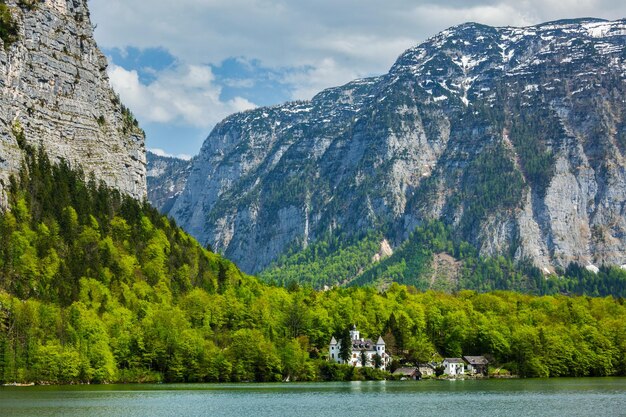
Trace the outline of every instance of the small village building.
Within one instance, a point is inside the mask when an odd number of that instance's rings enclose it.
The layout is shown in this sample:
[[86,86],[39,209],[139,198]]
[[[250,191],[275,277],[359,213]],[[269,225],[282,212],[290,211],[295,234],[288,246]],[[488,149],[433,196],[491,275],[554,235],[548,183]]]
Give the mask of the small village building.
[[435,368],[433,365],[429,364],[418,364],[417,368],[419,373],[420,373],[420,378],[428,377],[432,377],[435,376]]
[[418,380],[424,378],[431,377],[435,376],[435,366],[430,364],[419,364],[415,367],[403,367],[396,369],[393,373],[394,376],[398,377],[403,380],[409,380],[407,379]]
[[420,379],[421,376],[417,367],[403,367],[397,369],[393,372],[393,376],[398,377],[402,380],[410,380],[408,379],[415,380]]
[[[386,345],[382,337],[379,337],[376,343],[369,339],[364,339],[360,337],[360,332],[353,325],[350,335],[352,345],[349,360],[345,362],[340,358],[339,354],[341,350],[341,341],[338,341],[333,337],[330,342],[329,349],[329,361],[340,364],[346,363],[355,367],[362,367],[362,366],[374,368],[376,363],[375,358],[378,354],[381,360],[379,369],[386,370],[391,362],[391,357],[386,351]],[[363,355],[366,361],[365,365],[362,364]]]
[[463,359],[465,360],[468,373],[475,375],[488,375],[488,367],[489,361],[483,356],[464,356]]
[[463,375],[465,372],[465,361],[461,358],[445,358],[442,364],[444,367],[444,374],[451,376]]

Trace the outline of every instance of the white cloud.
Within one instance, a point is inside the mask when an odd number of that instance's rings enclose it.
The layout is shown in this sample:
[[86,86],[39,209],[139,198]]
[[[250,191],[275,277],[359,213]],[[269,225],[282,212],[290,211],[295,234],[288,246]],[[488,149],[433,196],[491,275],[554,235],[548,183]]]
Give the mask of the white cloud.
[[[326,88],[335,80],[344,80],[353,75],[362,76],[385,73],[402,51],[450,26],[470,21],[499,25],[523,25],[564,18],[591,16],[617,19],[626,15],[626,2],[611,0],[525,0],[521,1],[483,0],[327,0],[306,1],[294,0],[151,0],[90,0],[93,22],[99,24],[96,33],[98,42],[105,47],[118,47],[135,46],[140,48],[157,47],[165,48],[182,62],[192,65],[221,63],[225,59],[236,56],[259,60],[264,65],[271,68],[297,68],[324,65],[330,60],[334,61],[335,73],[342,71],[345,76],[329,78]],[[303,80],[302,88],[316,83]],[[313,78],[318,74],[309,72]]]
[[224,80],[224,84],[229,87],[240,88],[252,88],[255,84],[253,79],[235,79],[229,78]]
[[165,157],[181,159],[187,161],[191,160],[193,157],[187,154],[180,154],[174,155],[169,153],[162,149],[158,148],[149,148],[148,151],[158,156]]
[[[411,16],[416,19],[422,19],[426,22],[436,22],[436,26],[439,27],[443,24],[446,28],[455,25],[466,22],[475,22],[495,26],[522,26],[531,25],[536,22],[525,10],[505,4],[489,5],[478,5],[473,7],[463,8],[459,8],[447,6],[445,2],[440,5],[417,6],[412,12]],[[440,29],[433,29],[432,35],[435,35]]]
[[111,63],[108,72],[112,86],[120,95],[124,103],[131,108],[140,120],[145,122],[168,123],[175,123],[208,129],[228,115],[237,112],[253,108],[254,104],[245,99],[238,97],[225,101],[220,100],[221,88],[214,83],[214,76],[209,66],[183,65],[155,73],[156,79],[148,84],[142,84],[137,71],[126,69]]
[[[135,72],[112,66],[110,72],[113,85],[142,122],[178,123],[208,129],[228,113],[253,107],[252,103],[242,98],[221,102],[220,89],[207,65],[219,66],[226,59],[236,57],[255,62],[278,73],[286,69],[284,83],[293,98],[309,98],[322,89],[342,84],[353,79],[386,73],[401,52],[449,27],[469,21],[500,26],[519,26],[566,18],[587,17],[618,19],[626,16],[626,2],[613,0],[311,0],[140,0],[90,0],[92,23],[97,24],[96,39],[101,47],[125,49],[130,46],[141,48],[161,48],[169,52],[179,63],[175,69],[156,74],[156,81],[143,85]],[[250,80],[226,79],[223,86],[245,88],[252,85]]]
[[331,86],[340,85],[359,77],[358,73],[349,71],[341,67],[332,58],[326,58],[314,64],[310,68],[288,74],[284,77],[283,82],[294,86],[291,94],[293,99],[309,99],[322,90]]

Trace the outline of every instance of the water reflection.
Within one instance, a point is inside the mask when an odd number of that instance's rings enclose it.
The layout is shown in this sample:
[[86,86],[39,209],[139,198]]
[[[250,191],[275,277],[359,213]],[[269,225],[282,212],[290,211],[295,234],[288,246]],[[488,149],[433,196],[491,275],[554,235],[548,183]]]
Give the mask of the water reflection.
[[349,383],[349,392],[353,394],[377,394],[386,392],[386,385],[387,381],[354,381]]
[[0,388],[0,415],[20,417],[31,416],[43,417],[50,416],[113,416],[136,417],[195,416],[252,416],[256,417],[293,416],[359,416],[373,414],[402,416],[482,416],[501,415],[530,416],[541,415],[553,416],[622,415],[626,409],[626,379],[605,378],[601,379],[584,379],[457,381],[427,381],[261,384],[227,384],[132,385],[7,388]]

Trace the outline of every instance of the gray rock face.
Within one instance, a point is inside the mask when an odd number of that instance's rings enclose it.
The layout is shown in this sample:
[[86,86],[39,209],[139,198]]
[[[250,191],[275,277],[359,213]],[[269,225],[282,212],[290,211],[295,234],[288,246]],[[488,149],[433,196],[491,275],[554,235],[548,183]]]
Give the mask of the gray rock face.
[[19,7],[15,0],[6,1],[19,28],[19,40],[11,45],[0,47],[0,188],[7,183],[8,176],[20,168],[22,154],[17,139],[22,133],[26,142],[36,147],[42,144],[52,158],[63,158],[73,165],[81,165],[86,172],[93,172],[98,179],[136,198],[145,198],[146,190],[144,135],[128,110],[124,109],[119,99],[110,86],[106,71],[107,61],[95,43],[86,0],[47,0],[36,3],[33,9]]
[[178,197],[184,189],[193,162],[171,157],[159,156],[149,151],[146,153],[147,165],[147,173],[148,199],[154,207],[160,211],[165,213],[169,212]]
[[547,270],[573,262],[626,264],[626,119],[626,21],[582,20],[554,22],[527,28],[495,28],[471,23],[451,28],[403,54],[385,76],[357,81],[322,92],[309,102],[297,102],[233,115],[214,128],[193,164],[185,189],[169,213],[188,231],[238,263],[246,272],[258,272],[286,250],[301,247],[330,233],[358,234],[369,229],[382,229],[395,245],[404,240],[416,225],[435,218],[454,226],[460,236],[476,245],[484,255],[507,253],[519,259],[531,259],[537,266]]

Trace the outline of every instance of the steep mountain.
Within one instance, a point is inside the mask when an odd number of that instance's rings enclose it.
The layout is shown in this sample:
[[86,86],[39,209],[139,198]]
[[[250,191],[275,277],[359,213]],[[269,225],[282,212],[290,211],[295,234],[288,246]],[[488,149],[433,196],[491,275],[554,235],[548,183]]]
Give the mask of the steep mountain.
[[402,54],[387,74],[323,91],[310,101],[296,102],[234,114],[214,128],[193,164],[188,182],[169,214],[190,233],[237,262],[246,272],[259,272],[284,252],[294,253],[314,242],[339,236],[357,239],[370,231],[382,233],[396,248],[407,240],[415,227],[437,219],[452,227],[456,238],[469,242],[483,255],[503,254],[519,260],[527,259],[547,272],[571,263],[626,264],[626,161],[625,83],[626,75],[626,21],[583,19],[553,22],[525,28],[492,27],[471,23],[451,28]]
[[191,169],[192,161],[180,159],[175,157],[159,156],[152,152],[146,152],[147,172],[148,201],[161,212],[168,212],[174,204],[178,196],[184,189]]
[[0,197],[0,206],[7,206],[5,189],[10,173],[16,173],[21,164],[25,144],[42,145],[53,158],[62,158],[74,165],[80,165],[108,184],[136,198],[144,198],[146,190],[144,135],[129,110],[124,107],[110,86],[106,70],[108,62],[96,45],[86,0],[3,0],[0,4],[2,24],[0,55]]

